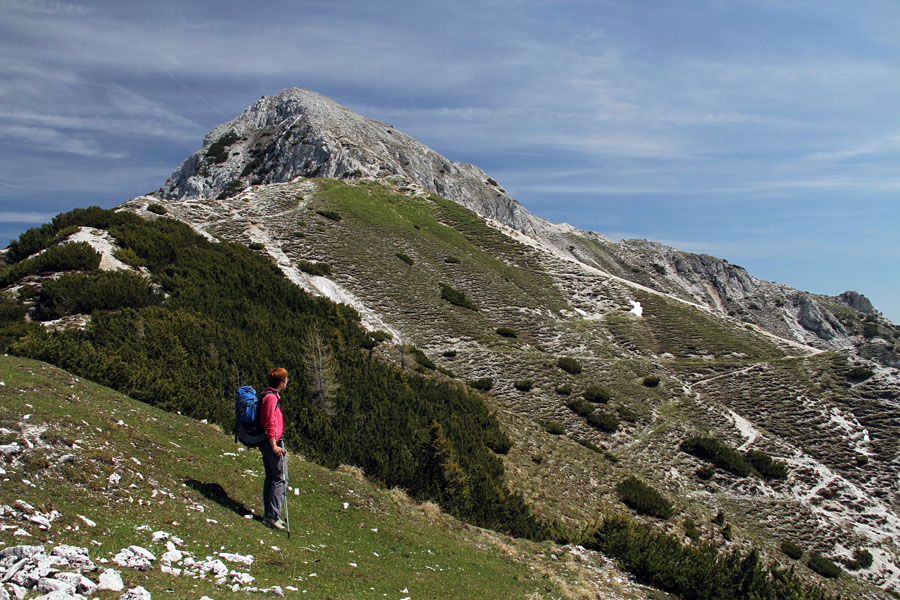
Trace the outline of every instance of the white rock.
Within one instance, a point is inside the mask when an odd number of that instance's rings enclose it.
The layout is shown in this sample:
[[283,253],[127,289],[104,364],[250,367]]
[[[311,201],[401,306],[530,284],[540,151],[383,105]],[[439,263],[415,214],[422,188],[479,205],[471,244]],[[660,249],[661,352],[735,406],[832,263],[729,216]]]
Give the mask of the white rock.
[[223,552],[219,552],[218,555],[223,559],[229,562],[243,564],[248,566],[252,565],[254,561],[254,557],[251,555],[243,555],[231,553]]
[[87,548],[78,547],[62,544],[51,550],[51,556],[58,557],[65,561],[68,565],[81,571],[94,571],[96,567],[89,557],[89,553]]
[[255,578],[248,573],[244,573],[235,571],[231,571],[229,575],[233,584],[238,584],[246,586],[252,584]]
[[170,535],[168,532],[162,531],[157,531],[152,534],[152,542],[158,542],[169,539]]
[[15,454],[22,452],[22,447],[18,443],[14,442],[9,444],[0,445],[0,454],[7,456]]
[[15,556],[17,559],[45,554],[45,550],[43,546],[18,545],[0,550],[0,558],[4,558],[8,556]]
[[49,519],[43,516],[38,514],[32,515],[26,515],[25,519],[33,523],[37,524],[40,529],[45,530],[49,530],[51,527],[51,523]]
[[120,573],[113,569],[107,569],[100,575],[98,588],[99,590],[120,591],[125,588]]
[[152,600],[151,593],[141,586],[137,586],[130,589],[120,596],[118,600]]
[[54,592],[62,592],[70,596],[76,593],[76,589],[75,586],[65,581],[54,578],[43,577],[40,578],[35,586],[35,589],[41,592],[47,593]]
[[91,527],[95,527],[96,523],[92,520],[82,515],[78,514],[77,516],[86,526]]
[[48,593],[34,598],[34,600],[84,600],[84,596],[76,593],[71,594],[61,591],[52,591]]
[[98,588],[97,584],[80,574],[76,573],[65,572],[55,574],[54,578],[65,582],[73,586],[76,592],[87,594],[93,594]]
[[109,476],[108,480],[111,485],[117,485],[121,480],[121,476],[117,473],[113,473]]
[[163,565],[170,565],[174,563],[180,562],[183,558],[183,553],[176,549],[172,549],[166,551],[160,558],[160,563]]

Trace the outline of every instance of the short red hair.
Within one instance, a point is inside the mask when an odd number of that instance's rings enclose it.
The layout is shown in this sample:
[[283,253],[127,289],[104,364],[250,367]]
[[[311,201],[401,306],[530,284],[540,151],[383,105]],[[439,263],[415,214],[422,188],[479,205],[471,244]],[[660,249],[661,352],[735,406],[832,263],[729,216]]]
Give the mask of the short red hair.
[[287,380],[288,375],[286,369],[279,367],[270,369],[267,373],[267,378],[268,386],[273,388],[278,387],[278,385]]

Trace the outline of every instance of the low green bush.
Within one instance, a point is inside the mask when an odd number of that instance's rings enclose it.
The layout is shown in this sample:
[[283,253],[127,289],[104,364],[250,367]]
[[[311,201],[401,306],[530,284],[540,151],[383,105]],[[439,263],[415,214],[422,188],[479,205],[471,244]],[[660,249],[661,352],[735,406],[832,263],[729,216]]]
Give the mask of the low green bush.
[[412,266],[414,263],[413,259],[409,256],[403,253],[399,252],[398,251],[395,255],[395,256],[408,265]]
[[642,384],[646,387],[656,387],[660,384],[661,380],[660,376],[654,375],[644,377]]
[[442,357],[443,356],[447,358],[452,358],[457,356],[457,351],[455,350],[447,350],[442,353]]
[[580,374],[583,368],[579,361],[571,357],[560,357],[557,361],[557,367],[571,374],[576,375]]
[[848,372],[847,377],[856,380],[864,380],[870,378],[874,375],[874,371],[864,366],[855,366]]
[[502,337],[511,338],[517,338],[517,333],[514,329],[507,327],[501,327],[496,329],[496,333]]
[[602,449],[595,444],[585,439],[580,438],[575,440],[578,444],[595,452],[601,454],[605,453]]
[[477,311],[478,307],[462,292],[457,290],[446,284],[440,284],[441,292],[441,298],[449,302],[453,305],[470,310]]
[[695,436],[682,442],[680,446],[681,450],[702,459],[711,461],[715,465],[740,477],[748,477],[753,471],[753,467],[742,455],[732,448],[722,443],[717,439],[705,436]]
[[5,287],[29,275],[40,273],[48,273],[68,271],[93,271],[98,268],[102,257],[86,242],[74,242],[50,247],[43,252],[37,255],[12,265],[0,271],[0,287]]
[[39,320],[49,320],[72,314],[89,314],[96,310],[107,310],[127,308],[143,308],[158,304],[164,300],[163,295],[155,293],[150,282],[139,274],[129,271],[97,271],[88,275],[75,273],[68,273],[44,283],[37,310]]
[[698,468],[695,472],[696,476],[700,479],[706,481],[710,480],[714,475],[714,469],[708,466],[704,466]]
[[587,422],[596,429],[609,433],[613,433],[617,431],[619,426],[619,420],[614,416],[601,410],[596,410],[587,415]]
[[802,548],[795,543],[788,540],[784,540],[781,544],[780,548],[782,552],[790,558],[795,560],[799,560],[802,556],[803,552]]
[[573,390],[573,386],[570,384],[563,384],[555,388],[555,391],[557,394],[567,396],[571,394]]
[[873,555],[868,550],[857,548],[853,552],[853,559],[845,563],[849,569],[854,570],[867,569],[871,567],[874,561]]
[[226,161],[229,156],[228,148],[240,139],[236,134],[229,133],[222,136],[215,141],[207,150],[206,155],[212,163],[220,164]]
[[670,502],[655,489],[635,477],[631,476],[617,484],[615,489],[622,502],[639,513],[665,520],[669,518],[674,514],[674,510]]
[[532,380],[521,380],[514,382],[514,388],[519,391],[527,392],[532,390],[534,385]]
[[566,402],[566,406],[571,410],[580,416],[585,417],[595,411],[594,405],[580,398],[575,398]]
[[468,385],[474,389],[481,391],[488,391],[492,389],[494,384],[493,378],[488,377],[468,381]]
[[455,256],[449,256],[444,259],[445,264],[446,263],[451,264],[459,264],[461,261],[459,257]]
[[616,407],[618,418],[629,423],[636,423],[639,419],[639,415],[627,407],[623,406]]
[[562,425],[557,422],[553,421],[540,421],[540,425],[543,427],[546,432],[552,435],[562,435],[566,432]]
[[164,215],[168,212],[166,208],[162,205],[158,203],[152,203],[147,206],[147,210],[152,213],[159,215]]
[[585,400],[595,403],[600,403],[605,404],[609,402],[611,395],[608,389],[601,385],[596,384],[590,386],[585,390],[584,395]]
[[831,560],[823,556],[817,552],[811,552],[809,555],[807,566],[815,572],[824,577],[834,579],[838,578],[841,574],[841,569]]
[[263,243],[257,242],[252,242],[248,244],[248,248],[252,250],[263,250],[265,249],[265,245]]
[[749,462],[759,475],[768,480],[775,479],[785,479],[788,474],[787,466],[783,463],[772,459],[769,455],[764,452],[756,450],[748,450],[744,455],[747,461]]
[[435,363],[421,350],[413,346],[408,350],[418,364],[425,368],[429,370],[435,370],[437,367]]
[[341,221],[343,217],[341,214],[335,211],[327,210],[316,210],[316,213],[330,220],[337,222]]
[[299,260],[296,264],[302,272],[315,276],[328,277],[332,275],[332,269],[329,264],[322,262],[314,262]]

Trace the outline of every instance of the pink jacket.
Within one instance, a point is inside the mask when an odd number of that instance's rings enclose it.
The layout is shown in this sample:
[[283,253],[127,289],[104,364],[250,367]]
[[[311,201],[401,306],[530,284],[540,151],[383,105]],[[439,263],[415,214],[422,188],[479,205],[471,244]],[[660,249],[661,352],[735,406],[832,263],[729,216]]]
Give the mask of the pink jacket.
[[280,407],[277,403],[280,399],[278,392],[274,389],[269,387],[264,390],[260,403],[261,419],[261,423],[266,435],[267,439],[272,440],[279,441],[283,434],[283,416]]

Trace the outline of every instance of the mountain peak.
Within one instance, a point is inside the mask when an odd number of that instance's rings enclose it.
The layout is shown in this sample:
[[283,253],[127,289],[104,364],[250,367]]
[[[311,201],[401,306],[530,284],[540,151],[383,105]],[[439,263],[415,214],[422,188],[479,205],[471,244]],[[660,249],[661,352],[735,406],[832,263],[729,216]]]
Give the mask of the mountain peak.
[[546,229],[549,224],[533,216],[506,193],[495,180],[473,165],[452,161],[391,126],[362,116],[322,95],[306,89],[288,88],[273,96],[264,96],[236,118],[217,127],[206,136],[202,147],[185,160],[158,192],[161,197],[171,200],[221,198],[235,195],[252,185],[289,182],[300,177],[324,177],[340,179],[379,179],[390,178],[420,186],[427,191],[455,201],[480,214],[526,232]]

